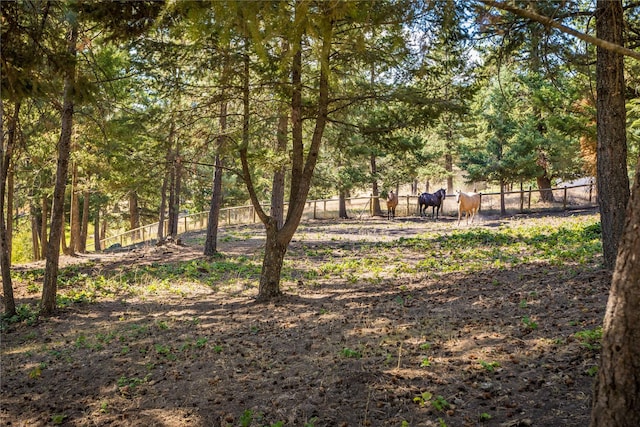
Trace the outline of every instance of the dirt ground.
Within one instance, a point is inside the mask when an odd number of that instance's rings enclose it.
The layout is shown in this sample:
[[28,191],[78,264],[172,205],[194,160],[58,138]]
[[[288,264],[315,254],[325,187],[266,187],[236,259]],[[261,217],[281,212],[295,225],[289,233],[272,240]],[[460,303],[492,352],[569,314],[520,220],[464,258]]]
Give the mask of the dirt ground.
[[[356,254],[363,242],[394,241],[424,233],[450,233],[455,227],[454,220],[407,219],[348,220],[338,224],[320,221],[303,224],[292,242],[283,298],[270,304],[255,304],[256,287],[240,280],[226,290],[200,282],[175,282],[153,292],[131,294],[117,293],[68,305],[52,318],[14,324],[2,331],[0,424],[16,426],[347,426],[588,426],[593,375],[599,350],[576,339],[576,332],[594,329],[602,324],[610,278],[595,262],[578,266],[552,265],[543,261],[524,264],[516,269],[490,268],[472,272],[402,274],[403,265],[418,261],[389,256],[383,274],[367,279],[350,277],[323,279],[318,266],[323,262],[322,253],[331,253],[332,258]],[[170,265],[202,259],[202,237],[195,234],[184,237],[184,245],[149,246],[115,253],[81,256],[63,262],[75,267],[74,273],[92,277],[114,271],[126,272],[142,265]],[[220,248],[224,258],[258,260],[263,241],[259,227],[253,227],[238,239],[240,230],[222,230]],[[38,301],[39,293],[18,282],[15,290],[19,304]],[[478,227],[494,227],[505,222],[485,217]],[[24,273],[42,266],[36,264],[16,268]]]

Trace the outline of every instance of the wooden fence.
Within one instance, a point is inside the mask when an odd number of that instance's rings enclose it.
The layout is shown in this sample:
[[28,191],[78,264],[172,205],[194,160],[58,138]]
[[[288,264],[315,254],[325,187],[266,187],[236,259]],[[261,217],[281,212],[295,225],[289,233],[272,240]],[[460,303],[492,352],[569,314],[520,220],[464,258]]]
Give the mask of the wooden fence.
[[[510,213],[573,209],[596,206],[596,186],[592,183],[586,185],[558,187],[547,190],[553,193],[554,202],[540,202],[539,190],[530,188],[516,191],[505,192],[505,209]],[[152,241],[157,238],[158,222],[108,237],[100,241],[102,249],[115,245],[126,246],[142,242]],[[337,219],[339,215],[339,199],[307,200],[302,220],[321,219]],[[226,226],[257,223],[259,220],[252,205],[224,208],[220,210],[219,226]],[[375,216],[374,208],[376,196],[347,198],[346,202],[347,214],[351,219]],[[208,211],[180,216],[178,223],[178,234],[206,229],[208,220]],[[418,216],[418,195],[400,195],[396,213],[397,217]],[[500,213],[500,193],[481,193],[480,213],[492,215]],[[457,207],[454,194],[448,194],[442,205],[441,216],[457,216]],[[386,216],[386,204],[384,200],[380,200],[381,213]],[[167,235],[167,221],[163,235]],[[262,206],[268,213],[269,205]],[[432,210],[430,206],[427,210],[429,217]]]

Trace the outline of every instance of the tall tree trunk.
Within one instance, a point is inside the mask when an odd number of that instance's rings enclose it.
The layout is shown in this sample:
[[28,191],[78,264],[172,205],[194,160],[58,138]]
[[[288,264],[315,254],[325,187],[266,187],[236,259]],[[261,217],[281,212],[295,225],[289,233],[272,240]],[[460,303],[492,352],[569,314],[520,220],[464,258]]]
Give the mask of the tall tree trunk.
[[339,189],[339,218],[344,219],[348,219],[348,216],[346,206],[347,191],[343,189]]
[[10,269],[11,263],[9,249],[9,243],[7,238],[5,218],[10,221],[12,217],[12,212],[8,211],[5,216],[5,207],[6,187],[8,172],[11,166],[11,160],[15,141],[20,105],[18,101],[14,106],[14,112],[12,117],[9,121],[9,125],[6,146],[4,139],[4,107],[2,101],[0,101],[0,135],[0,266],[3,285],[3,293],[4,313],[8,316],[12,316],[16,314],[16,310]]
[[89,210],[90,198],[90,194],[89,190],[83,190],[83,203],[81,219],[81,223],[80,238],[78,244],[78,251],[81,253],[86,253],[86,246],[88,235]]
[[163,241],[165,237],[164,234],[165,214],[167,202],[167,195],[166,195],[169,178],[169,174],[167,170],[165,170],[161,191],[161,201],[159,211],[159,217],[157,233],[157,238],[159,242]]
[[[215,167],[212,188],[212,197],[211,197],[204,250],[204,255],[211,256],[215,255],[217,251],[217,241],[219,217],[222,203],[222,168],[223,166],[221,156],[222,149],[224,144],[227,127],[227,100],[222,100],[220,107],[220,115],[219,119],[220,133],[217,139],[216,146]],[[227,68],[225,63],[225,70]]]
[[53,200],[52,219],[48,244],[41,307],[41,314],[46,315],[54,314],[56,307],[57,281],[59,266],[60,243],[62,231],[64,224],[64,199],[69,163],[74,107],[73,95],[75,86],[76,72],[76,46],[78,35],[78,23],[75,21],[70,23],[71,27],[67,35],[68,47],[67,51],[72,58],[65,71],[63,102],[61,121],[61,132],[57,148],[58,158]]
[[8,257],[10,263],[11,263],[12,255],[13,230],[14,226],[13,224],[14,194],[15,187],[14,174],[14,167],[10,163],[7,180],[6,201],[6,211],[7,213],[5,229],[6,234]]
[[[618,245],[623,231],[626,207],[629,199],[629,184],[627,168],[626,120],[624,71],[622,55],[597,47],[597,54],[597,182],[602,230],[603,249],[605,266],[610,269],[614,268]],[[623,28],[624,24],[622,4],[622,0],[598,0],[596,10],[596,28],[597,38],[623,46]]]
[[[62,251],[63,254],[68,255],[72,255],[71,249],[70,248],[67,243],[66,236],[66,214],[64,211],[64,206],[63,209],[60,236],[60,243]],[[52,225],[53,223],[53,218],[54,212],[52,209]],[[63,200],[63,205],[64,203],[64,198]]]
[[505,199],[505,190],[506,184],[504,180],[500,180],[500,210],[501,216],[505,216],[506,214]]
[[[275,218],[266,214],[262,208],[252,181],[247,154],[249,138],[249,71],[248,54],[246,57],[243,84],[243,139],[240,153],[243,175],[255,211],[265,225],[266,231],[265,251],[257,301],[267,301],[281,294],[280,287],[280,275],[287,248],[298,226],[304,210],[313,174],[318,158],[328,114],[329,94],[329,62],[333,29],[331,22],[327,21],[321,28],[322,44],[319,61],[320,67],[319,90],[315,120],[315,125],[305,160],[302,130],[299,126],[302,105],[300,101],[302,90],[301,78],[302,68],[302,33],[296,33],[291,45],[293,50],[292,61],[292,139],[291,192],[287,214],[283,227],[278,229]],[[328,7],[325,3],[321,3],[324,7]]]
[[30,205],[31,230],[32,250],[32,256],[33,260],[37,260],[41,259],[40,239],[39,238],[39,222],[40,220],[35,206],[31,202]]
[[370,159],[370,163],[372,178],[372,194],[373,198],[372,207],[372,211],[374,216],[379,216],[383,215],[382,212],[379,197],[380,194],[378,185],[377,176],[377,169],[376,158],[375,154],[371,154]]
[[46,258],[48,243],[47,230],[48,232],[49,209],[49,205],[47,195],[43,193],[42,197],[41,206],[41,220],[40,231],[41,253],[39,259],[42,259]]
[[130,230],[136,230],[133,234],[132,238],[136,239],[139,238],[140,216],[139,211],[138,200],[138,196],[136,190],[130,190],[129,193],[129,214]]
[[[271,215],[275,220],[279,230],[284,224],[284,202],[285,180],[285,168],[282,164],[274,173],[272,183],[271,211]],[[281,155],[285,155],[286,151],[287,143],[288,117],[286,112],[282,111],[279,117],[277,135],[277,142],[276,151]]]
[[79,244],[81,227],[80,214],[79,194],[77,181],[78,169],[75,160],[72,165],[72,173],[70,197],[70,240],[69,244],[70,254],[76,254],[79,250]]
[[445,155],[445,169],[448,173],[447,178],[447,194],[454,194],[453,183],[453,157],[450,150],[452,149],[448,143],[448,151]]
[[639,156],[633,190],[628,206],[624,229],[621,238],[604,320],[601,359],[595,386],[591,419],[591,427],[627,426],[640,426],[640,205],[640,158]]
[[101,206],[97,203],[94,215],[94,248],[95,252],[99,252],[102,250],[100,240],[101,240],[100,235],[100,212]]

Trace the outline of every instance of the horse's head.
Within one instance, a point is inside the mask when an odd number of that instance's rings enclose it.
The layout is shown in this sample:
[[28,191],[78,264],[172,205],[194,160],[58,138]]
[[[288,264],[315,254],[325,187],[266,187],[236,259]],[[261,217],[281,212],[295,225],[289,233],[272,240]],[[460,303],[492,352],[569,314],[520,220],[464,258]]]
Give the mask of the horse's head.
[[438,191],[441,195],[441,198],[444,199],[446,198],[446,190],[443,188],[442,188]]
[[461,192],[460,190],[456,190],[455,192],[456,202],[457,204],[459,201],[459,200]]

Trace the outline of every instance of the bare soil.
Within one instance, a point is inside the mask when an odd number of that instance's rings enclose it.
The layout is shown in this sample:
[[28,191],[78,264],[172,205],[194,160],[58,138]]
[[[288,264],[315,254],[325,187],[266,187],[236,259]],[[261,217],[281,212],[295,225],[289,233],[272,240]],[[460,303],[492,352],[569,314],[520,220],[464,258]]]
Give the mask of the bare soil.
[[[593,375],[599,351],[576,340],[575,333],[601,326],[611,277],[595,263],[575,266],[551,265],[542,260],[513,269],[487,269],[471,273],[427,274],[402,274],[403,267],[419,260],[390,256],[381,276],[323,280],[316,272],[325,259],[318,254],[327,249],[333,257],[357,255],[363,242],[394,241],[424,233],[450,233],[456,226],[450,217],[434,223],[431,219],[406,218],[389,221],[380,219],[306,223],[299,228],[288,254],[290,270],[282,287],[286,295],[270,304],[255,303],[256,287],[240,280],[225,290],[205,283],[175,281],[167,289],[135,294],[118,293],[66,306],[55,317],[10,325],[2,332],[0,424],[16,426],[270,426],[588,426]],[[63,261],[89,277],[156,263],[169,265],[203,259],[201,235],[184,236],[184,245],[147,246],[114,253],[87,255]],[[224,258],[242,255],[259,262],[263,241],[259,226],[243,228],[244,237],[224,239],[225,233],[240,233],[239,229],[222,230],[219,248]],[[18,280],[15,290],[19,304],[38,301],[39,293]],[[478,227],[493,227],[515,219],[481,218]],[[17,266],[18,271],[36,271],[39,265]]]

